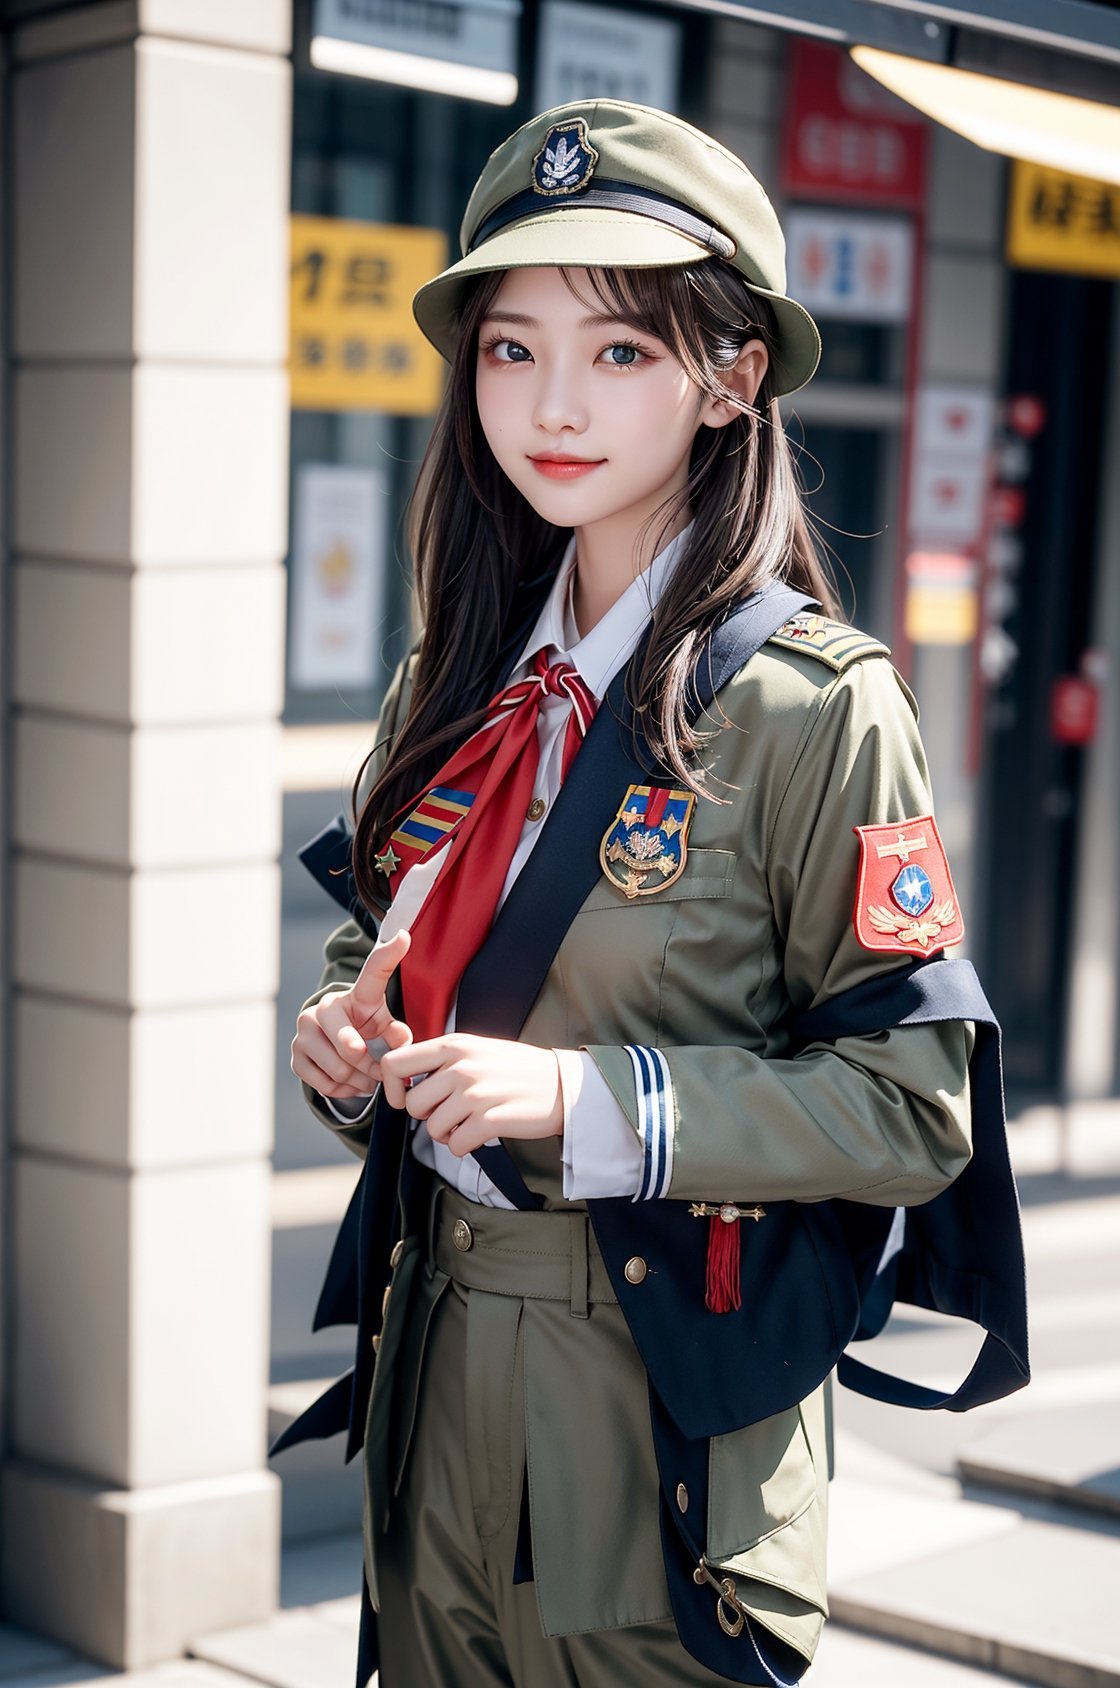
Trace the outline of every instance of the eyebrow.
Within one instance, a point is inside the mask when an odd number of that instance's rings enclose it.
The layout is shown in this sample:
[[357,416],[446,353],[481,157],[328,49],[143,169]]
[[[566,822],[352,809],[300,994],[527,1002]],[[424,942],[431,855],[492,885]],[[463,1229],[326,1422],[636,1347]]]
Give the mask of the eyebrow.
[[[581,319],[577,325],[581,330],[612,325],[628,326],[637,329],[640,327],[629,318],[611,314],[591,314]],[[484,322],[503,322],[538,330],[542,326],[538,320],[526,315],[504,311],[495,311],[487,314]]]

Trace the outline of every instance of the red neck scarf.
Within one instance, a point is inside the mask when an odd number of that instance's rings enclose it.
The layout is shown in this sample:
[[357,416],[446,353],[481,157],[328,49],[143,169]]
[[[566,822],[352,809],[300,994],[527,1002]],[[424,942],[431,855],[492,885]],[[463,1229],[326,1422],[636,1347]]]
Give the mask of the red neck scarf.
[[411,928],[412,944],[400,967],[405,1016],[417,1041],[443,1035],[460,979],[489,932],[533,794],[539,763],[537,728],[540,708],[548,694],[569,698],[571,705],[562,754],[561,777],[565,779],[597,708],[597,700],[571,665],[548,663],[544,649],[533,658],[533,675],[506,688],[491,701],[487,720],[441,767],[428,791],[398,825],[376,865],[387,874],[394,897],[408,869],[440,848],[449,853]]

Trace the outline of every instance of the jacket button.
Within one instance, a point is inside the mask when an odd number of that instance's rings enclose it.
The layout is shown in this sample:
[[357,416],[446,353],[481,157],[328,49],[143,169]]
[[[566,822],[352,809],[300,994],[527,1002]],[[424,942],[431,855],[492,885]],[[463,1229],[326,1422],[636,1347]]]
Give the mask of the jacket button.
[[380,1333],[372,1335],[371,1341],[373,1352],[376,1354],[379,1350],[381,1339]]
[[628,1282],[634,1285],[640,1284],[646,1276],[648,1269],[646,1261],[641,1256],[633,1256],[627,1262],[624,1269],[624,1275]]
[[403,1255],[404,1249],[404,1242],[402,1238],[394,1244],[390,1257],[390,1266],[393,1271],[397,1268]]
[[454,1247],[459,1251],[465,1253],[472,1248],[474,1239],[471,1228],[467,1221],[461,1218],[455,1221],[452,1231],[452,1239]]
[[391,1286],[387,1286],[384,1291],[382,1303],[382,1321],[384,1322],[391,1295]]
[[527,807],[527,819],[532,822],[540,820],[546,812],[547,802],[542,797],[535,797]]
[[682,1514],[687,1511],[689,1499],[687,1488],[683,1483],[679,1483],[676,1492],[676,1499],[678,1508]]

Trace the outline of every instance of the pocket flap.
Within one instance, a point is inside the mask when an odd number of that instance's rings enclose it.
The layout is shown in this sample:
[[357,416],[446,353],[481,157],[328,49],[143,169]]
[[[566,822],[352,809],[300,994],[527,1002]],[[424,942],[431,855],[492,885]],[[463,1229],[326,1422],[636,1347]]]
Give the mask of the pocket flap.
[[748,1550],[795,1519],[816,1497],[817,1475],[799,1406],[794,1405],[762,1420],[710,1440],[707,1556],[721,1561]]
[[731,893],[736,862],[736,854],[729,850],[706,848],[689,848],[680,876],[664,887],[648,894],[630,898],[604,874],[595,885],[582,905],[580,912],[591,912],[617,908],[629,908],[701,897],[726,897]]

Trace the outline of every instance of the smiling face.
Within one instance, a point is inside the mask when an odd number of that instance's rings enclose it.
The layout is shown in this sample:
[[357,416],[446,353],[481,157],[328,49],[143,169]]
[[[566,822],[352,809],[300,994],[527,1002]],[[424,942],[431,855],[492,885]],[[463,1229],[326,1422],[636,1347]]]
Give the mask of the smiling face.
[[608,314],[587,283],[587,271],[529,268],[507,272],[480,327],[475,393],[483,432],[499,466],[542,518],[556,526],[585,530],[605,521],[635,537],[645,519],[686,484],[691,443],[713,402],[692,382],[663,341]]

